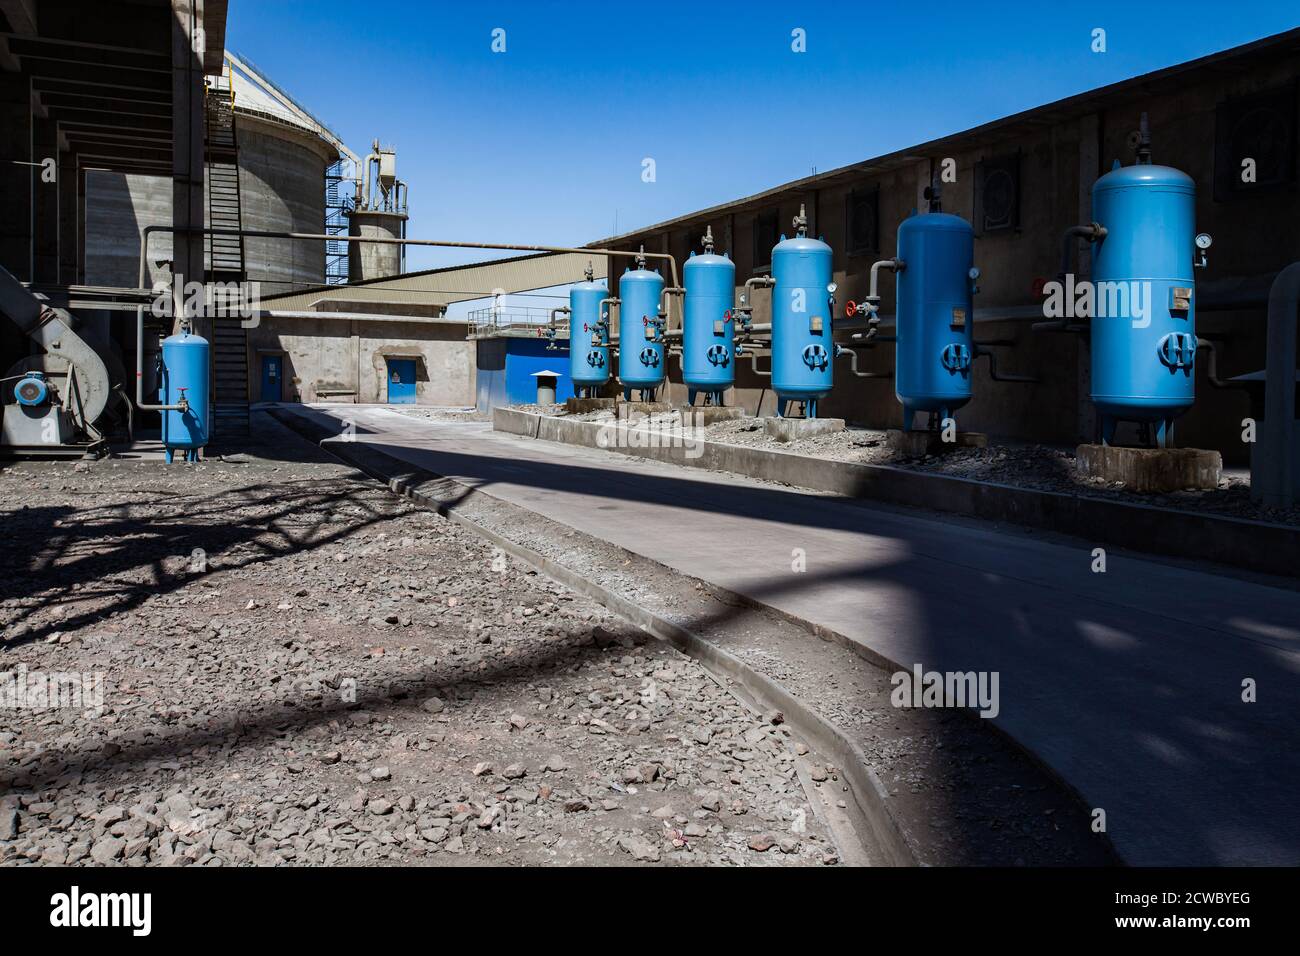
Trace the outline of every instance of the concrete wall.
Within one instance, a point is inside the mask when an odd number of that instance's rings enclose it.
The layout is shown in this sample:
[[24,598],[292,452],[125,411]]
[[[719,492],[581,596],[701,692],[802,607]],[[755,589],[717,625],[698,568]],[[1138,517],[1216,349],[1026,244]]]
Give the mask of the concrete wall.
[[[150,225],[172,225],[172,180],[168,177],[116,173],[103,171],[87,171],[85,175],[85,217],[84,284],[133,288],[139,283],[139,252],[142,229]],[[171,260],[172,234],[156,233],[150,239],[148,281],[150,288],[159,278],[166,282],[170,268],[157,268],[152,264]]]
[[465,407],[474,404],[475,366],[473,343],[466,340],[466,327],[460,324],[422,322],[418,320],[377,322],[323,317],[310,319],[263,319],[257,328],[248,330],[250,383],[253,401],[260,400],[261,354],[284,354],[285,401],[328,401],[382,403],[387,401],[386,356],[417,359],[417,404]]
[[[1037,375],[1042,384],[1027,385],[991,382],[984,359],[976,364],[973,401],[957,414],[961,427],[1019,439],[1069,443],[1093,438],[1094,418],[1088,396],[1090,374],[1087,341],[1079,336],[1031,332],[1030,324],[1043,318],[1034,283],[1056,277],[1063,229],[1090,220],[1090,185],[1118,159],[1127,166],[1134,158],[1126,141],[1148,111],[1156,163],[1182,168],[1197,181],[1196,227],[1215,236],[1208,269],[1197,271],[1197,335],[1221,337],[1219,376],[1223,378],[1264,368],[1264,309],[1248,302],[1273,273],[1300,258],[1300,195],[1295,182],[1237,198],[1215,197],[1216,111],[1223,100],[1275,89],[1293,89],[1300,80],[1300,61],[1198,76],[1171,93],[1138,95],[1103,110],[1066,112],[955,140],[941,153],[900,160],[894,168],[779,194],[763,202],[632,236],[618,247],[672,252],[682,262],[708,224],[737,264],[737,285],[756,273],[752,238],[758,216],[777,213],[778,232],[791,233],[791,219],[806,202],[812,234],[821,236],[834,248],[833,277],[838,284],[835,340],[852,346],[842,307],[867,295],[870,263],[894,255],[898,223],[924,203],[919,196],[934,169],[946,156],[956,160],[957,181],[943,185],[943,210],[976,221],[975,164],[1020,152],[1020,225],[1015,229],[984,234],[976,241],[975,260],[982,273],[975,309],[977,341],[1012,339],[1014,346],[998,350],[1000,371]],[[1230,463],[1245,463],[1240,422],[1250,411],[1245,393],[1213,389],[1206,377],[1206,352],[1198,357],[1197,405],[1177,421],[1177,444],[1220,450]],[[840,359],[834,393],[820,404],[820,413],[872,426],[897,426],[902,414],[890,381],[853,379]],[[851,190],[879,188],[879,249],[849,254],[845,203]],[[774,395],[745,365],[738,376],[733,402],[767,414],[774,406]],[[864,354],[864,370],[893,370],[892,345],[884,344]],[[883,272],[881,313],[893,321],[894,280]],[[755,293],[755,322],[770,322],[769,292]],[[685,400],[678,362],[670,362],[671,399]],[[1086,276],[1089,264],[1086,253],[1075,272]],[[612,276],[623,268],[611,261]]]
[[[242,223],[246,230],[324,232],[325,173],[329,148],[315,136],[242,115],[237,118],[238,126]],[[140,233],[147,226],[172,224],[172,179],[165,177],[90,171],[86,173],[85,202],[84,283],[133,288],[138,282]],[[262,294],[280,293],[324,282],[325,250],[322,242],[247,238],[245,262],[249,280],[263,283]],[[151,237],[149,251],[151,262],[165,261],[171,258],[172,236],[162,232]],[[150,285],[160,277],[165,280],[170,271],[150,266]]]

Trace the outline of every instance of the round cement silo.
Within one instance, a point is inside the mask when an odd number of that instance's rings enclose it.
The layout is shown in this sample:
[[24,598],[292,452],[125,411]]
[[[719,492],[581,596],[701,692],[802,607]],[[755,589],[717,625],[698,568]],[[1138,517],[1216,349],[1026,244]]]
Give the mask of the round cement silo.
[[[399,275],[402,271],[402,246],[394,244],[353,243],[349,251],[349,282],[356,282]],[[389,211],[354,209],[349,212],[349,235],[364,237],[391,238],[404,238],[407,214]]]
[[[313,131],[287,123],[273,122],[239,110],[239,99],[235,99],[238,130],[242,225],[246,230],[287,231],[319,234],[325,231],[325,168],[337,157],[337,151]],[[248,281],[261,282],[264,296],[324,283],[326,251],[323,242],[249,238],[245,239],[245,262]]]

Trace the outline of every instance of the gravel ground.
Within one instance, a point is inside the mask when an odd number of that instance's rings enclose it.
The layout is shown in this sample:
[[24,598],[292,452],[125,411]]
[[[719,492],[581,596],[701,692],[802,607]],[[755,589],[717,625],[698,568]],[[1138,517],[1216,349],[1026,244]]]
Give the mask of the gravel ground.
[[[746,418],[723,421],[708,426],[704,434],[708,441],[764,448],[825,459],[865,464],[890,466],[975,480],[1112,499],[1276,523],[1300,525],[1300,506],[1284,509],[1268,507],[1251,501],[1249,477],[1244,474],[1224,475],[1216,491],[1183,491],[1166,494],[1136,494],[1099,479],[1089,478],[1077,473],[1075,450],[1045,445],[991,445],[986,448],[959,448],[938,456],[903,458],[888,447],[884,430],[849,428],[841,432],[781,443],[766,436],[761,419]],[[647,425],[670,427],[679,422],[678,412],[656,414],[645,420]],[[588,421],[612,421],[612,411],[600,410],[570,417]],[[525,411],[553,413],[536,406],[518,406]]]
[[475,408],[458,408],[412,405],[387,406],[392,410],[411,417],[428,421],[491,421],[491,415],[481,413]]
[[[782,722],[746,709],[696,663],[502,555],[477,536],[328,460],[277,462],[288,434],[256,453],[195,466],[106,460],[93,464],[20,464],[0,470],[0,508],[10,545],[0,556],[0,675],[26,672],[29,707],[0,707],[0,862],[7,864],[627,864],[825,865],[840,857],[796,767],[818,764]],[[55,674],[86,680],[80,706],[42,706],[33,689]]]
[[[396,465],[415,491],[484,527],[538,553],[584,578],[728,651],[793,694],[858,744],[866,763],[890,794],[892,811],[919,862],[928,865],[1046,866],[1114,864],[1115,858],[1107,841],[1091,831],[1091,818],[1078,799],[986,722],[950,709],[898,708],[891,703],[891,670],[878,667],[839,642],[823,640],[772,611],[742,603],[702,582],[545,517],[440,477],[411,474],[408,466]],[[828,810],[843,803],[840,768],[819,765],[809,769],[816,793]]]

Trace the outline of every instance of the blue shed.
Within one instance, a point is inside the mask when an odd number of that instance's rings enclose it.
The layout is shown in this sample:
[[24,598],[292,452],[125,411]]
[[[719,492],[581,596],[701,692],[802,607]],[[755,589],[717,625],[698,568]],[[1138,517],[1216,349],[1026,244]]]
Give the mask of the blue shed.
[[561,403],[574,395],[574,386],[569,371],[568,339],[555,339],[553,349],[547,350],[548,341],[538,338],[504,336],[477,340],[476,375],[476,405],[479,411],[486,412],[498,406],[533,403],[536,399],[536,381],[534,373],[546,370],[560,370],[556,388],[556,400]]

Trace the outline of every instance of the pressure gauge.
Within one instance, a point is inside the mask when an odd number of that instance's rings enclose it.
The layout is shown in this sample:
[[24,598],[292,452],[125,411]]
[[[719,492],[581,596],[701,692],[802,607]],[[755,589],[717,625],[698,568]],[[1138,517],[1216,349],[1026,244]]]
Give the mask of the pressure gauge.
[[1194,241],[1197,248],[1203,250],[1210,248],[1212,244],[1212,238],[1209,234],[1201,233],[1196,236]]
[[827,292],[833,295],[837,290],[837,283],[832,282],[827,285]]

